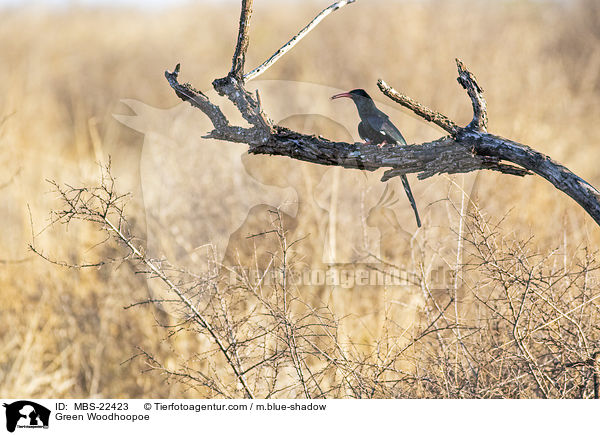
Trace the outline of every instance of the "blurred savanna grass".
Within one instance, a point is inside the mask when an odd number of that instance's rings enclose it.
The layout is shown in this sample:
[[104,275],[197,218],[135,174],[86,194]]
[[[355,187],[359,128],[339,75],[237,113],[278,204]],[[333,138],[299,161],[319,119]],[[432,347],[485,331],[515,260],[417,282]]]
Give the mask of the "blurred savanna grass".
[[[60,268],[41,259],[27,250],[33,234],[44,228],[57,201],[45,179],[73,184],[92,183],[99,177],[98,162],[110,160],[121,192],[132,192],[128,216],[141,241],[148,237],[140,176],[140,162],[144,137],[114,120],[113,114],[132,114],[119,100],[127,97],[164,110],[180,103],[164,80],[163,71],[181,63],[183,79],[203,89],[228,71],[236,36],[239,7],[236,3],[199,3],[157,10],[70,7],[58,10],[29,7],[0,11],[0,140],[2,216],[0,280],[3,302],[0,311],[3,324],[0,397],[197,397],[207,393],[164,381],[159,372],[140,373],[146,367],[141,359],[126,362],[140,347],[160,357],[166,365],[185,357],[197,343],[185,338],[165,340],[151,310],[122,310],[123,306],[147,297],[147,282],[126,263],[87,269]],[[488,104],[491,132],[529,145],[554,158],[597,187],[600,183],[597,146],[600,140],[600,7],[597,2],[435,1],[414,2],[362,0],[333,14],[262,78],[319,84],[344,90],[363,86],[381,102],[375,83],[378,78],[462,124],[471,118],[470,102],[456,82],[455,57],[461,58],[483,85]],[[582,246],[598,246],[598,228],[579,206],[540,177],[513,178],[484,172],[477,179],[476,203],[488,215],[504,219],[502,229],[511,238],[535,236],[535,248],[544,253],[558,248],[565,257]],[[344,292],[322,286],[303,289],[308,299],[332,304],[344,319],[343,332],[355,342],[368,347],[383,330],[384,320],[391,316],[400,329],[415,326],[411,291],[382,289]],[[461,177],[438,178],[412,184],[428,229],[417,235],[420,245],[442,258],[455,256],[458,221],[454,208]],[[255,2],[247,66],[252,67],[263,61],[329,2]],[[37,241],[49,256],[70,263],[91,262],[113,255],[108,247],[95,247],[105,237],[90,226],[50,227]],[[422,142],[443,135],[405,111],[394,120],[410,142]],[[289,126],[347,141],[349,132],[324,122],[288,119]],[[409,264],[411,253],[402,237],[396,250],[386,244],[385,259],[396,264]],[[319,234],[318,217],[307,212],[295,226],[294,235]],[[303,258],[320,258],[321,239],[309,238],[299,248]],[[252,251],[241,246],[232,260],[253,263]],[[245,227],[245,234],[264,229],[259,212]],[[285,176],[277,164],[266,163],[268,176],[277,179]],[[230,193],[216,190],[214,202]],[[401,225],[413,236],[413,222]],[[314,105],[332,105],[325,97]],[[318,177],[307,168],[303,177]],[[310,189],[303,180],[296,189]],[[347,106],[338,109],[354,117]],[[344,189],[342,195],[351,196],[353,189]]]

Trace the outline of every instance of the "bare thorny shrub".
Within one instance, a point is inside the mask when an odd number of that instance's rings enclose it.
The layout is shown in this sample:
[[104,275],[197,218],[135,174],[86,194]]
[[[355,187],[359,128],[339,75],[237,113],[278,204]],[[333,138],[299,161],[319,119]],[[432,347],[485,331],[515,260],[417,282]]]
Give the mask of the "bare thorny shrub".
[[583,248],[569,257],[566,252],[539,253],[533,247],[532,238],[524,240],[503,233],[501,219],[495,222],[477,210],[467,215],[464,223],[465,261],[461,266],[462,279],[456,286],[458,293],[452,291],[430,298],[426,312],[427,326],[415,340],[414,368],[420,376],[411,395],[421,397],[480,398],[598,398],[598,358],[600,348],[598,324],[600,319],[598,277],[599,265],[595,258],[596,254]]
[[530,242],[504,236],[500,221],[494,223],[478,210],[462,217],[463,225],[457,237],[464,248],[463,260],[447,288],[437,290],[424,273],[416,277],[422,292],[418,324],[409,331],[398,328],[397,322],[386,313],[382,334],[369,343],[358,343],[340,334],[340,319],[331,307],[307,302],[298,279],[300,259],[296,257],[295,248],[302,240],[290,241],[279,210],[269,212],[269,229],[253,236],[258,242],[269,237],[277,245],[266,268],[227,267],[211,258],[202,274],[179,268],[162,259],[150,258],[131,231],[124,210],[127,196],[116,194],[115,181],[107,167],[100,186],[76,188],[52,183],[63,205],[53,213],[52,224],[84,221],[96,226],[120,247],[122,253],[92,264],[69,265],[49,258],[32,242],[31,249],[39,255],[62,266],[86,267],[127,261],[148,280],[149,286],[162,287],[166,292],[155,292],[145,301],[133,301],[129,308],[148,306],[159,308],[156,321],[165,332],[165,342],[183,336],[190,344],[187,352],[164,361],[142,348],[131,358],[143,358],[149,370],[154,370],[197,391],[201,397],[243,397],[266,398],[296,397],[319,398],[342,397],[484,398],[563,397],[581,398],[598,397],[599,313],[598,265],[592,253],[582,250],[568,260],[567,253],[552,252],[544,255],[532,250]]

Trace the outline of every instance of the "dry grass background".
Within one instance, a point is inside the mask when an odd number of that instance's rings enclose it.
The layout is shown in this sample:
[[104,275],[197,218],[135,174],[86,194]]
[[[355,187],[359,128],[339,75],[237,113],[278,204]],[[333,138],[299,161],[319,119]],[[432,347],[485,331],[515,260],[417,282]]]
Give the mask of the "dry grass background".
[[[0,162],[0,217],[2,221],[0,265],[1,318],[0,397],[202,397],[208,393],[168,381],[157,371],[141,373],[146,367],[143,360],[126,361],[141,347],[170,365],[192,352],[197,343],[188,337],[166,339],[155,318],[161,314],[148,309],[122,311],[122,307],[147,296],[147,282],[126,263],[90,269],[59,268],[42,260],[26,249],[32,238],[30,220],[40,231],[57,201],[45,179],[74,184],[95,182],[99,174],[97,162],[111,157],[120,192],[132,192],[128,215],[138,236],[144,239],[156,230],[146,220],[140,165],[144,136],[115,121],[114,114],[133,114],[119,101],[127,97],[164,110],[179,103],[164,79],[163,71],[181,61],[184,79],[204,88],[229,70],[239,11],[236,4],[195,3],[170,10],[147,12],[130,9],[69,9],[57,11],[17,8],[0,12]],[[597,2],[436,1],[412,2],[363,0],[334,14],[265,75],[265,79],[297,81],[344,89],[363,87],[376,95],[375,81],[381,77],[401,91],[465,125],[471,117],[469,101],[455,81],[454,57],[462,58],[486,90],[492,132],[529,145],[553,157],[595,186],[599,186],[600,99],[600,7]],[[555,250],[566,259],[585,245],[593,252],[600,239],[596,224],[570,199],[536,176],[519,179],[484,172],[477,181],[476,202],[485,215],[505,218],[501,227],[505,238],[526,239],[533,234],[535,250],[543,253]],[[307,299],[328,305],[343,319],[341,330],[347,340],[369,347],[385,332],[390,316],[398,331],[416,326],[415,289],[335,289],[317,286],[302,289]],[[473,179],[439,177],[412,185],[425,221],[425,229],[415,236],[430,266],[456,256],[458,190],[453,182],[472,184]],[[247,65],[259,64],[329,2],[256,2]],[[48,255],[72,263],[111,256],[110,247],[93,248],[105,237],[89,225],[50,228],[38,240]],[[314,266],[321,254],[317,212],[305,209],[294,226],[292,236],[311,235],[299,247],[303,260]],[[414,266],[408,244],[414,232],[412,221],[404,220],[402,234],[382,252],[388,262]],[[411,143],[435,138],[440,133],[402,111],[393,117]],[[334,138],[347,139],[348,132],[320,120],[292,119],[287,123]],[[301,195],[310,192],[311,181],[323,175],[318,169],[304,168],[295,184]],[[244,234],[261,231],[268,223],[259,209],[245,225]],[[287,176],[277,164],[266,163],[268,177],[277,180]],[[252,263],[253,246],[240,246],[239,261]],[[275,89],[264,98],[265,104],[286,105]],[[215,186],[212,203],[233,194],[223,186]],[[334,107],[350,118],[352,111],[342,105]],[[352,189],[344,189],[342,195],[352,202]],[[396,212],[410,220],[410,210]],[[312,104],[331,105],[325,98]]]

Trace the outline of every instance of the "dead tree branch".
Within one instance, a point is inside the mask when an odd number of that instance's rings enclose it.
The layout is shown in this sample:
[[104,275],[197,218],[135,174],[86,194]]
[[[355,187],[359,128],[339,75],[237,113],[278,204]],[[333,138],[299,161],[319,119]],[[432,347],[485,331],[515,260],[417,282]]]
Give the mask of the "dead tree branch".
[[525,145],[487,133],[487,113],[483,90],[472,73],[457,59],[458,81],[470,97],[473,108],[473,120],[465,127],[461,127],[447,117],[426,107],[396,91],[382,80],[378,82],[379,89],[391,99],[406,107],[425,120],[436,124],[451,135],[426,143],[404,146],[380,148],[373,144],[334,142],[319,136],[302,134],[274,124],[261,109],[260,101],[245,89],[244,83],[262,73],[293,47],[327,15],[356,0],[337,1],[324,10],[293,38],[261,65],[247,74],[243,74],[245,55],[248,48],[248,32],[253,0],[242,0],[239,33],[230,73],[225,78],[213,80],[213,86],[219,95],[229,97],[251,128],[231,126],[219,107],[211,103],[205,95],[188,84],[180,84],[178,80],[179,64],[173,72],[166,71],[165,76],[178,97],[203,111],[211,119],[214,129],[204,137],[249,144],[249,153],[287,156],[294,159],[320,164],[373,171],[382,168],[389,168],[382,177],[382,182],[403,174],[418,173],[419,180],[441,173],[463,173],[485,169],[497,171],[506,174],[522,176],[535,173],[541,176],[575,200],[600,226],[600,193],[591,185],[549,157]]

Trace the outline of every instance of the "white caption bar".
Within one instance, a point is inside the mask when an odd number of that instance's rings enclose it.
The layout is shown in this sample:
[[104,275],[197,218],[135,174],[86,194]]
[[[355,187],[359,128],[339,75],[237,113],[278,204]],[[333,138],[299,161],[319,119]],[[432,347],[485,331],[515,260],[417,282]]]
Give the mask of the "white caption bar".
[[119,434],[123,433],[166,434],[190,430],[197,433],[271,434],[289,430],[293,433],[305,432],[309,435],[325,433],[364,434],[391,433],[424,434],[435,433],[454,434],[537,433],[581,433],[593,427],[597,403],[590,401],[441,400],[176,400],[137,399],[133,400],[92,400],[0,399],[3,404],[0,433],[31,434]]

